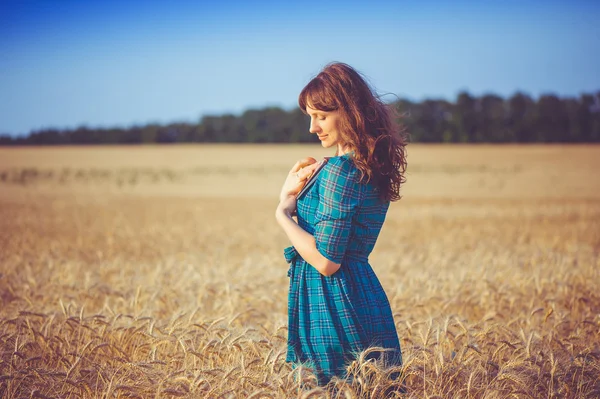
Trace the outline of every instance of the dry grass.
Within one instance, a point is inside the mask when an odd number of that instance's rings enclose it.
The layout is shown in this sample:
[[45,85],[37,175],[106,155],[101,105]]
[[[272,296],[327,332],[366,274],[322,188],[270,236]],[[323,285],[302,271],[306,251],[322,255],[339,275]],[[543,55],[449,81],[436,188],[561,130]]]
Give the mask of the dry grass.
[[[316,389],[310,373],[295,375],[285,362],[287,277],[281,249],[288,244],[273,218],[277,189],[289,164],[302,155],[324,156],[320,148],[296,146],[185,146],[179,147],[33,148],[0,150],[0,398],[163,398],[174,397],[199,398],[380,398],[389,386],[385,370],[360,360],[351,366],[358,376],[352,381],[337,381],[335,390]],[[390,299],[404,353],[403,378],[407,398],[600,398],[600,178],[600,146],[411,146],[409,155],[409,180],[402,200],[392,206],[371,261]],[[299,390],[301,380],[308,388]]]

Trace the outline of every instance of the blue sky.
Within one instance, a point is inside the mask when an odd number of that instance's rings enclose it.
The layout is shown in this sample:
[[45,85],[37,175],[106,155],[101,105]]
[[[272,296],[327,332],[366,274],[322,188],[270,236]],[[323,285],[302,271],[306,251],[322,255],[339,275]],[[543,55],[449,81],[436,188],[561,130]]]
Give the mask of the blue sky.
[[547,92],[569,97],[600,90],[600,1],[591,1],[415,1],[335,1],[321,2],[249,1],[195,2],[171,1],[0,1],[0,133],[23,134],[46,127],[73,128],[84,124],[93,127],[127,126],[152,122],[165,123],[176,121],[197,122],[203,114],[241,113],[247,109],[275,105],[289,109],[295,106],[297,93],[328,61],[345,61],[365,74],[379,91],[414,100],[429,98],[455,99],[457,93],[464,89],[474,94],[493,93],[506,97],[519,90],[535,97]]

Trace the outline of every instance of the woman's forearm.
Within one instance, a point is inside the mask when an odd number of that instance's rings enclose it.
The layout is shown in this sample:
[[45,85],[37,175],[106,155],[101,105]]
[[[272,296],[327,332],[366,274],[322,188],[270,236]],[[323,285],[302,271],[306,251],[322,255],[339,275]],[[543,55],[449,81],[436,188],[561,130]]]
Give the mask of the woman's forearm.
[[325,276],[329,276],[335,273],[339,269],[340,264],[335,263],[326,258],[317,250],[314,236],[304,230],[297,224],[289,213],[281,209],[277,209],[276,214],[276,219],[290,240],[292,244],[303,259]]

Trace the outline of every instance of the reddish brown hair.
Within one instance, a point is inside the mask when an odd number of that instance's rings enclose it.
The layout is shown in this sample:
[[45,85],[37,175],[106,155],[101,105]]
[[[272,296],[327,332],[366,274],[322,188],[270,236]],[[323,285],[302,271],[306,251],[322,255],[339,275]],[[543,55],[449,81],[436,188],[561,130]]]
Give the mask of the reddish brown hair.
[[346,145],[354,152],[353,161],[361,173],[361,181],[372,182],[378,190],[382,199],[388,201],[400,200],[400,186],[405,182],[407,137],[397,118],[393,109],[382,101],[358,72],[345,63],[330,63],[319,74],[308,83],[300,93],[298,103],[305,114],[307,105],[320,111],[340,111],[340,134]]

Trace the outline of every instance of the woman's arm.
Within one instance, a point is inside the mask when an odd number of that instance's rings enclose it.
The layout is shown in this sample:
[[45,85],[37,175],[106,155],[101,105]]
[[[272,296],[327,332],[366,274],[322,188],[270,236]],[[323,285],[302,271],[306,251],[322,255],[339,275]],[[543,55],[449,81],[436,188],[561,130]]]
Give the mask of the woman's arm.
[[340,268],[340,264],[334,262],[326,258],[317,250],[316,243],[314,236],[302,229],[291,216],[296,207],[296,198],[293,196],[289,196],[281,201],[276,211],[276,217],[277,221],[284,231],[297,251],[303,259],[311,265],[324,276],[331,276]]

